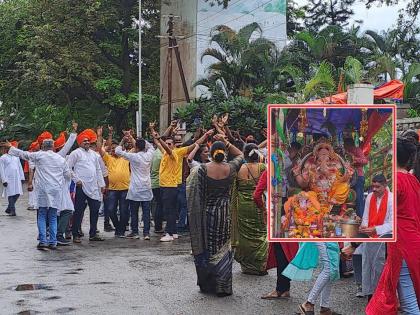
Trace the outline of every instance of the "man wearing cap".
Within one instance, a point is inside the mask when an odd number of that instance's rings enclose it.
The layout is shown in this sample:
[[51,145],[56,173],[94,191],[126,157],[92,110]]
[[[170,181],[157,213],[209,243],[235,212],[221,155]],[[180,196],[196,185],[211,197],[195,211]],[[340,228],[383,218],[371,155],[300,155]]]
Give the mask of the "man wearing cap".
[[102,195],[105,191],[105,183],[99,161],[100,157],[96,152],[91,149],[91,144],[96,142],[97,136],[95,132],[90,129],[86,129],[77,136],[77,141],[79,148],[73,151],[69,156],[67,160],[68,165],[72,172],[73,181],[76,183],[75,208],[72,230],[73,238],[73,243],[81,243],[79,231],[86,206],[86,202],[89,206],[90,214],[90,220],[89,241],[102,241],[103,239],[98,236],[96,232],[99,210],[102,198]]
[[[35,152],[26,152],[12,147],[10,143],[7,143],[6,146],[9,150],[9,154],[32,162],[36,169],[35,184],[37,188],[37,203],[39,207],[38,221],[39,239],[38,249],[56,249],[57,242],[56,238],[57,230],[57,211],[61,205],[62,193],[62,187],[66,179],[71,178],[71,173],[64,159],[53,151],[55,142],[51,139],[47,139],[42,142],[41,151]],[[49,238],[48,240],[46,231],[47,219],[49,224]]]
[[[23,194],[22,185],[22,181],[25,180],[23,170],[19,158],[11,155],[7,153],[8,148],[2,150],[3,155],[0,158],[0,178],[3,184],[3,192],[2,197],[8,197],[8,206],[5,212],[11,216],[16,216],[16,211],[15,204],[18,200],[19,196]],[[17,147],[18,145],[17,141],[12,141],[11,144],[13,147]]]

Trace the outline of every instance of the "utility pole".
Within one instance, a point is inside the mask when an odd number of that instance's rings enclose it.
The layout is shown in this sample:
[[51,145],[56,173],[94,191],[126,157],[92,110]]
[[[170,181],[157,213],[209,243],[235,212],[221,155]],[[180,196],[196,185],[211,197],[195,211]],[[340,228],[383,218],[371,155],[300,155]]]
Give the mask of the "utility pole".
[[168,52],[166,66],[167,67],[168,79],[167,83],[168,89],[168,125],[172,119],[172,69],[173,57],[172,50],[174,50],[175,55],[178,67],[183,88],[186,101],[189,103],[190,99],[183,68],[178,45],[177,40],[178,38],[181,39],[185,37],[181,36],[174,36],[174,19],[181,17],[170,14],[171,15],[163,15],[163,17],[168,17],[168,21],[167,25],[168,27],[166,36],[157,36],[160,38],[168,38]]
[[142,135],[142,71],[142,67],[141,46],[142,48],[141,42],[142,34],[141,36],[142,28],[142,23],[141,4],[141,0],[139,0],[139,43],[138,52],[139,74],[138,79],[139,83],[138,96],[139,97],[138,102],[138,110],[136,113],[136,129],[137,137],[141,137]]

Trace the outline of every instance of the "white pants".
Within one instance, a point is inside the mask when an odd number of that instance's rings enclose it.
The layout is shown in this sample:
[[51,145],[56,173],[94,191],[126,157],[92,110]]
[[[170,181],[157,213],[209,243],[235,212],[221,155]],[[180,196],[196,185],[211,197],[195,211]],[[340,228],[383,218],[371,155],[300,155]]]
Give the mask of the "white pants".
[[315,304],[316,300],[320,297],[320,306],[322,307],[329,308],[329,303],[332,283],[331,278],[331,270],[329,258],[327,252],[327,247],[325,243],[315,243],[318,249],[319,255],[319,260],[322,266],[322,269],[312,289],[309,294],[308,300],[311,304]]

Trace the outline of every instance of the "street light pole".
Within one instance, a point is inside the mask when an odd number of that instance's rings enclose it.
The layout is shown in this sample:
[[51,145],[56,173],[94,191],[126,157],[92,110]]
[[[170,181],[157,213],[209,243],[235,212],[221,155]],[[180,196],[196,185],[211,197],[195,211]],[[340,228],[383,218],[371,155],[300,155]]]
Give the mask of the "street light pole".
[[139,0],[139,42],[138,51],[139,75],[138,79],[139,83],[138,96],[139,94],[138,103],[138,110],[136,116],[137,133],[137,137],[141,137],[142,135],[142,76],[141,74],[142,62],[141,52],[142,48],[141,41],[142,35],[141,37],[142,25],[141,3],[141,0]]

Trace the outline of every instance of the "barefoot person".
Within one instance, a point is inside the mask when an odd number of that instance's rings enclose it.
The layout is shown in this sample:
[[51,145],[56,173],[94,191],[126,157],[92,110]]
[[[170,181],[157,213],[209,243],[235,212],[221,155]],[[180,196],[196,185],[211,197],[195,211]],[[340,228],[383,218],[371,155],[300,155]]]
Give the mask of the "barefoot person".
[[[267,300],[290,298],[290,279],[284,276],[282,273],[296,254],[298,247],[298,243],[290,242],[270,242],[268,253],[267,265],[267,269],[277,267],[277,274],[276,289],[262,296],[261,298]],[[264,203],[263,196],[267,189],[267,169],[261,175],[257,186],[253,194],[253,199],[256,205],[261,209],[267,211]]]
[[[212,293],[220,297],[232,295],[232,270],[233,256],[231,248],[230,207],[231,189],[243,161],[243,156],[241,151],[228,142],[222,136],[218,136],[213,144],[210,151],[212,161],[199,167],[198,171],[191,174],[188,196],[188,206],[190,222],[191,241],[198,280],[198,284],[202,293]],[[229,162],[224,162],[228,153],[235,158]]]

